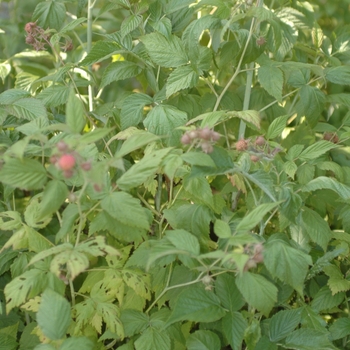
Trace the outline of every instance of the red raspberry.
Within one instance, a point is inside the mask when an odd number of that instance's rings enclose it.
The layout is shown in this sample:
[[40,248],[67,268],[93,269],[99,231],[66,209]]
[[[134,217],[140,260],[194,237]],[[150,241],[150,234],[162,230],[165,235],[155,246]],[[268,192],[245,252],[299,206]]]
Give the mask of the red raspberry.
[[65,170],[70,170],[74,167],[76,163],[76,159],[75,158],[72,154],[65,154],[61,156],[58,162],[58,165],[60,169]]
[[238,141],[237,141],[235,145],[236,149],[239,151],[243,151],[247,150],[248,146],[248,142],[246,140],[242,139]]

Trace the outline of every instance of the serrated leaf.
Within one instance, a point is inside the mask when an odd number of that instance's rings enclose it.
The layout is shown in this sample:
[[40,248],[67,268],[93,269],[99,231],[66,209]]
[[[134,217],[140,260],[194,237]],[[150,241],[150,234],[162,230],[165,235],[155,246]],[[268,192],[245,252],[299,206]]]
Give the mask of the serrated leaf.
[[243,297],[237,287],[235,281],[235,277],[230,274],[222,274],[218,275],[215,281],[215,291],[221,301],[222,305],[233,313],[241,309],[241,308],[245,303]]
[[208,330],[199,330],[192,333],[190,335],[186,341],[186,345],[188,350],[209,350],[218,349],[221,347],[221,343],[219,337],[214,333]]
[[246,122],[250,123],[256,127],[256,128],[260,129],[260,116],[258,111],[252,110],[246,110],[244,111],[235,111],[227,112],[228,116],[233,117],[237,117],[241,119]]
[[121,320],[124,326],[125,334],[125,336],[129,337],[135,335],[133,334],[138,334],[143,333],[143,332],[147,327],[149,323],[149,316],[137,310],[127,309],[121,311]]
[[145,131],[142,131],[131,136],[124,142],[122,146],[119,150],[115,155],[115,158],[120,158],[138,149],[155,141],[159,140],[159,137],[155,135]]
[[303,151],[301,153],[299,156],[300,161],[301,160],[311,160],[316,158],[322,155],[332,149],[335,148],[340,147],[331,142],[323,140],[322,140],[315,143],[308,147]]
[[152,97],[142,93],[136,93],[129,96],[123,101],[120,118],[121,124],[121,129],[124,130],[131,126],[137,126],[142,120],[143,114],[143,110],[145,106],[151,104],[153,101]]
[[121,50],[121,46],[118,43],[110,41],[97,41],[95,45],[93,46],[88,54],[79,64],[88,66],[101,61],[108,58]]
[[315,211],[308,208],[304,207],[302,213],[302,220],[301,224],[306,233],[310,238],[314,242],[320,245],[324,251],[326,251],[327,245],[331,237],[331,231],[329,227],[327,222]]
[[26,91],[19,89],[10,89],[6,90],[0,94],[0,104],[4,105],[8,105],[11,104],[17,100],[24,98],[30,97],[30,93],[27,91]]
[[260,84],[270,95],[274,97],[277,101],[282,102],[283,75],[282,71],[277,67],[269,65],[261,65],[258,70],[258,79]]
[[335,67],[325,68],[325,78],[329,81],[336,84],[345,85],[349,85],[350,83],[350,67],[348,66],[339,66]]
[[140,38],[145,46],[148,53],[152,60],[157,64],[163,67],[177,67],[188,63],[189,59],[185,50],[182,42],[177,36],[173,35],[169,37],[166,37],[159,33],[151,33]]
[[333,295],[331,289],[327,286],[323,286],[316,294],[313,299],[311,303],[311,307],[317,312],[319,312],[337,307],[339,305],[343,302],[345,296],[345,292],[341,292],[334,294]]
[[220,238],[228,238],[232,236],[231,228],[230,227],[227,222],[217,219],[214,224],[214,231],[216,235]]
[[305,328],[301,328],[292,332],[285,340],[285,346],[288,348],[302,350],[312,350],[316,349],[323,350],[335,349],[328,339],[327,333],[321,332],[317,330]]
[[70,90],[65,86],[58,85],[54,85],[47,88],[40,92],[37,96],[38,99],[42,101],[45,106],[52,107],[56,107],[66,103],[68,99],[70,92]]
[[136,350],[160,350],[169,349],[171,344],[169,336],[166,332],[156,329],[152,327],[148,327],[146,331],[144,331],[140,337],[135,341],[134,345]]
[[311,257],[305,253],[290,246],[280,239],[272,239],[265,245],[264,256],[264,264],[273,277],[277,277],[284,282],[290,285],[302,295],[303,287],[305,278],[308,271],[308,268],[312,263]]
[[101,204],[102,209],[106,211],[110,215],[118,220],[124,224],[132,227],[136,227],[142,229],[148,230],[150,225],[148,221],[148,216],[144,208],[140,205],[140,201],[129,194],[124,192],[113,192],[102,199]]
[[222,320],[222,327],[223,333],[228,342],[231,346],[233,350],[240,350],[242,345],[243,340],[245,331],[249,325],[241,313],[237,312],[231,312],[226,314]]
[[315,191],[321,189],[328,189],[333,191],[337,193],[341,198],[345,199],[349,199],[350,197],[350,187],[336,181],[335,179],[323,176],[321,176],[314,179],[312,180],[307,184],[302,187],[302,191],[305,192]]
[[76,337],[76,336],[64,340],[60,347],[60,350],[73,350],[80,349],[89,350],[93,350],[95,346],[95,345],[91,340],[86,337]]
[[271,318],[269,324],[269,337],[272,342],[276,342],[280,341],[287,336],[297,327],[300,322],[301,318],[301,309],[296,309],[292,310],[286,310],[280,311]]
[[237,233],[238,232],[245,232],[250,230],[256,226],[264,217],[268,212],[276,207],[283,202],[281,201],[278,202],[262,204],[255,208],[247,215],[240,221],[236,228]]
[[29,120],[34,120],[41,117],[47,117],[47,112],[45,107],[42,101],[37,99],[31,98],[23,98],[13,102],[9,105],[7,105],[7,109],[10,114],[12,114],[18,118],[21,118]]
[[148,154],[137,163],[135,164],[128,170],[117,180],[117,186],[123,190],[127,191],[144,183],[148,178],[156,173],[161,163],[163,158],[170,152],[170,148],[166,148],[164,149],[158,150]]
[[248,304],[257,309],[267,316],[275,304],[277,300],[277,294],[278,290],[275,286],[261,275],[254,274],[249,272],[245,272],[236,278],[236,284],[241,293]]
[[76,96],[73,90],[70,93],[67,103],[66,108],[66,123],[72,133],[80,133],[83,129],[86,123],[86,121],[84,115],[84,109],[82,101]]
[[198,203],[203,203],[209,206],[209,207],[213,207],[214,204],[213,199],[213,195],[209,184],[207,180],[204,176],[198,176],[194,177],[190,176],[186,176],[183,180],[184,189],[192,196],[194,200],[200,202]]
[[14,230],[19,229],[22,225],[22,221],[20,213],[16,211],[7,211],[5,212],[0,212],[0,229],[5,231],[8,230]]
[[60,33],[65,33],[70,31],[74,29],[79,25],[83,23],[87,20],[85,17],[81,17],[76,19],[75,19],[70,22],[66,25],[60,30]]
[[111,83],[117,81],[126,79],[131,78],[141,73],[142,69],[140,66],[133,62],[125,61],[117,61],[108,65],[102,76],[100,88],[102,88]]
[[286,116],[282,116],[275,119],[272,122],[269,126],[268,129],[266,136],[267,139],[272,139],[278,136],[280,136],[286,126],[286,123],[288,119],[288,118],[287,114]]
[[181,157],[184,161],[192,165],[200,166],[205,167],[216,167],[216,165],[212,158],[207,154],[199,152],[189,152],[182,154]]
[[343,317],[335,320],[333,324],[331,325],[329,329],[331,334],[331,339],[333,340],[337,340],[345,337],[349,335],[350,333],[350,319],[345,317]]
[[5,184],[16,188],[20,188],[28,190],[33,190],[42,188],[45,184],[47,180],[47,174],[45,168],[37,161],[33,159],[17,159],[13,158],[7,160],[0,171],[0,176],[1,182]]
[[121,33],[122,37],[123,37],[130,33],[138,27],[142,22],[142,17],[141,15],[131,14],[130,15],[126,17],[123,21],[121,25]]
[[108,135],[113,129],[114,128],[96,128],[91,131],[82,135],[83,136],[79,138],[79,145],[93,143],[100,140]]
[[188,287],[179,294],[176,300],[170,316],[167,322],[167,326],[176,322],[181,321],[206,322],[213,322],[219,320],[225,315],[225,311],[220,305],[220,299],[212,292],[196,287]]
[[283,169],[287,175],[293,179],[294,179],[295,174],[298,168],[296,164],[292,161],[288,161],[283,164]]
[[151,110],[143,122],[148,131],[157,135],[169,137],[169,145],[175,145],[179,144],[181,135],[181,131],[174,129],[185,124],[187,120],[187,114],[172,106],[168,105],[158,105]]
[[53,0],[51,1],[47,1],[38,3],[34,10],[33,19],[38,21],[38,24],[45,29],[52,28],[59,30],[63,23],[66,17],[66,8],[64,4]]
[[43,279],[43,271],[36,269],[32,269],[15,278],[6,284],[4,291],[6,299],[6,310],[8,314],[14,307],[19,306],[24,303],[27,299],[40,293],[44,287],[45,283]]
[[36,316],[38,325],[45,336],[52,340],[58,340],[64,338],[71,322],[70,309],[71,309],[70,304],[64,297],[50,289],[46,289],[42,295],[41,300],[40,306]]
[[166,97],[169,98],[173,94],[181,90],[193,87],[198,83],[199,76],[193,69],[189,64],[185,66],[181,66],[176,68],[169,76],[167,80],[166,91]]
[[198,240],[195,236],[188,232],[184,230],[172,230],[170,231],[166,231],[166,236],[169,241],[178,249],[192,254],[197,255],[200,253],[200,246]]
[[324,267],[324,271],[327,276],[329,276],[329,278],[327,284],[331,290],[333,295],[337,294],[337,293],[346,291],[350,290],[350,281],[344,278],[344,277],[342,273],[339,269],[339,268],[331,264],[329,265]]
[[39,211],[39,216],[42,218],[46,217],[52,214],[58,210],[67,197],[69,191],[65,183],[61,181],[57,180],[52,180],[46,184],[43,194],[42,199],[39,206],[40,210]]

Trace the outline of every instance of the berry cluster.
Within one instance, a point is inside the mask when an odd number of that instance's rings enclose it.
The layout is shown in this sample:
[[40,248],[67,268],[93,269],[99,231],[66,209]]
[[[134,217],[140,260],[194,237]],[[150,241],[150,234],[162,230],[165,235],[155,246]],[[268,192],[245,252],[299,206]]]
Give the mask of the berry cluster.
[[332,143],[337,144],[339,142],[339,138],[337,134],[334,132],[325,132],[323,136],[323,139],[327,141],[334,142]]
[[77,163],[79,163],[81,169],[88,172],[91,168],[91,162],[82,162],[77,154],[69,148],[69,147],[65,142],[61,140],[56,145],[58,153],[51,156],[50,161],[54,165],[63,172],[63,176],[66,178],[70,178],[74,175],[74,171],[76,167]]
[[[26,43],[30,45],[37,51],[42,51],[46,49],[45,46],[46,44],[51,45],[49,40],[50,36],[48,30],[44,30],[42,27],[38,26],[36,22],[28,22],[24,28],[27,33],[26,39]],[[66,52],[67,51],[71,51],[73,48],[73,44],[71,38],[67,37],[64,44],[62,44],[61,49]]]
[[249,259],[246,263],[244,267],[244,271],[248,271],[249,269],[254,268],[258,265],[256,264],[263,262],[264,259],[263,254],[263,245],[260,243],[258,243],[254,245],[249,245],[245,248],[245,252],[249,254],[250,258]]
[[219,140],[221,136],[221,135],[208,127],[203,127],[205,128],[199,128],[195,130],[191,130],[186,132],[182,137],[180,142],[184,145],[196,145],[196,147],[201,147],[203,152],[208,153],[212,153],[213,151],[213,144]]
[[268,144],[263,136],[258,136],[254,141],[250,139],[241,139],[237,141],[234,145],[237,151],[242,152],[248,151],[250,154],[250,159],[254,162],[258,162],[262,158],[268,159],[272,159],[281,149],[277,148],[271,150]]

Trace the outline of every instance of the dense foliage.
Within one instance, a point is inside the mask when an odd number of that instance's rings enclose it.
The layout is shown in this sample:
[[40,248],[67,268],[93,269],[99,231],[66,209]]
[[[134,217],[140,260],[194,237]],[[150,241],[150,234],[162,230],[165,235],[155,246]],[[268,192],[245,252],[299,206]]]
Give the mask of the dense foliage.
[[350,199],[350,92],[350,38],[349,14],[343,11],[348,1],[214,0],[50,0],[0,1],[0,349],[40,350],[99,349],[141,350],[296,349],[350,349],[349,291]]

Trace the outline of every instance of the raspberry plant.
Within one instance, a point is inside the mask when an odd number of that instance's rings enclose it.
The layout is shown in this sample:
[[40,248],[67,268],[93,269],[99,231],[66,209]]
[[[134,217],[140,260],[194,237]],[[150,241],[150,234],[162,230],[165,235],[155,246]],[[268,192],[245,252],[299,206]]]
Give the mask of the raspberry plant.
[[325,1],[233,0],[139,0],[13,1],[1,2],[0,79],[0,348],[11,350],[118,349],[122,350],[267,349],[349,349],[350,324],[348,300],[350,287],[349,268],[350,221],[349,106],[350,56],[348,14],[341,11],[344,1]]

